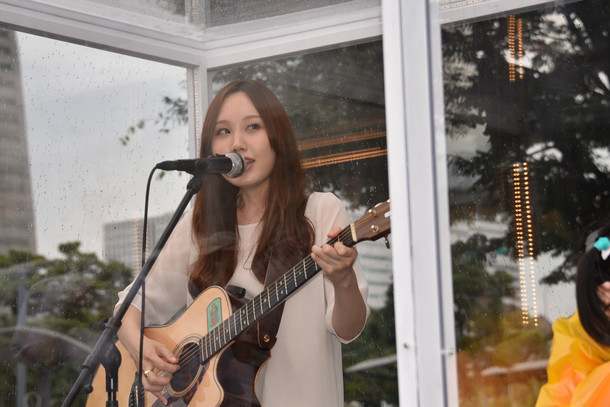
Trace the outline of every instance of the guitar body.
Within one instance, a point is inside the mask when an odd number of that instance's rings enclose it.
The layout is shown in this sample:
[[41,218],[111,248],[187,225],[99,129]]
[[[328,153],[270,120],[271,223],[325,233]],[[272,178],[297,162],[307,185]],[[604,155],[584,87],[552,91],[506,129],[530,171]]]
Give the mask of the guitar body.
[[[261,406],[255,391],[255,382],[260,369],[270,356],[270,351],[261,349],[256,343],[256,339],[248,340],[248,330],[209,359],[205,364],[201,364],[200,340],[212,329],[232,314],[232,303],[226,291],[219,287],[210,287],[199,295],[177,320],[167,325],[145,328],[145,335],[167,346],[179,360],[180,369],[175,373],[171,383],[163,391],[171,406],[188,406],[199,407],[222,406],[241,406],[246,407]],[[129,406],[129,399],[132,386],[138,367],[121,343],[116,342],[122,358],[118,376],[118,389],[116,397],[119,406]],[[105,405],[107,401],[105,370],[101,365],[92,383],[93,391],[88,397],[87,406],[96,407]],[[152,393],[145,391],[146,407],[162,405]],[[155,372],[160,375],[165,373]]]

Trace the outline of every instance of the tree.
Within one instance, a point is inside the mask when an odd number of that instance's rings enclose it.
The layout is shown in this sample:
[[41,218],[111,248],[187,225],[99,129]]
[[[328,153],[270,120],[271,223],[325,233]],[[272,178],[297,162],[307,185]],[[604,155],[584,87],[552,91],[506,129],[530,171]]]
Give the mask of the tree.
[[[539,320],[539,326],[528,325],[524,327],[522,311],[514,305],[514,278],[506,271],[501,269],[490,273],[490,257],[489,253],[496,243],[481,234],[475,234],[464,242],[458,241],[452,245],[452,258],[454,301],[454,315],[458,363],[457,363],[460,400],[460,405],[475,406],[481,405],[478,401],[483,397],[493,401],[492,405],[506,405],[498,402],[505,399],[506,380],[483,374],[489,369],[509,368],[518,363],[534,360],[543,360],[547,357],[550,332],[550,324],[543,319]],[[524,386],[523,394],[517,399],[526,405],[525,400],[535,399],[539,388],[545,379],[524,374],[535,383],[530,386]]]
[[[8,405],[15,403],[15,363],[22,362],[28,365],[28,389],[40,389],[42,377],[48,376],[52,378],[50,399],[63,400],[77,376],[82,359],[76,358],[61,360],[58,342],[37,338],[41,335],[51,335],[55,338],[65,337],[69,341],[82,344],[82,349],[92,348],[104,328],[104,321],[111,316],[116,292],[128,284],[133,277],[130,269],[116,261],[102,262],[95,254],[79,252],[80,242],[70,242],[58,246],[65,259],[49,260],[31,253],[11,251],[8,256],[0,256],[0,263],[4,266],[0,271],[3,283],[0,287],[0,305],[9,307],[11,311],[0,318],[0,341],[4,357],[0,359],[0,392],[3,402]],[[51,347],[46,351],[35,351],[42,344]],[[36,352],[36,357],[27,357],[32,352]],[[20,327],[29,329],[21,332]]]
[[[364,330],[356,340],[343,346],[343,365],[345,369],[358,363],[396,354],[396,343],[394,317],[393,285],[390,285],[386,295],[387,300],[384,306],[377,310],[372,310]],[[379,407],[382,401],[398,406],[398,387],[396,362],[351,373],[344,373],[345,401],[357,400],[366,407]]]
[[[506,171],[514,163],[528,163],[534,200],[536,239],[535,253],[549,253],[555,256],[565,256],[565,262],[544,279],[548,284],[571,280],[583,237],[590,229],[593,222],[608,219],[607,210],[610,205],[610,175],[608,135],[610,131],[610,38],[607,33],[610,16],[610,3],[602,0],[569,3],[556,9],[539,11],[443,29],[443,48],[448,136],[458,138],[481,129],[485,146],[471,155],[455,154],[450,158],[450,172],[464,181],[466,185],[451,192],[453,197],[452,220],[477,216],[489,218],[505,213],[512,225],[504,241],[511,247],[516,247],[514,218],[510,218],[509,199],[506,193],[511,181]],[[518,37],[509,35],[511,24],[521,26],[524,61],[520,66],[515,55],[510,55],[511,41]],[[459,197],[473,196],[468,205],[457,204]]]

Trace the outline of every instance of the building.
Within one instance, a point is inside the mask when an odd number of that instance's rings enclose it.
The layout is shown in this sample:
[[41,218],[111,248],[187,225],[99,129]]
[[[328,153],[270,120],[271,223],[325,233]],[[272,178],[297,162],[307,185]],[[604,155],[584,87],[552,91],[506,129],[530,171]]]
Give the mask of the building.
[[36,248],[35,229],[35,224],[32,199],[25,117],[22,89],[21,73],[18,52],[14,31],[0,29],[0,185],[0,254],[6,254],[11,249],[35,252]]
[[[142,267],[142,245],[143,223],[143,219],[133,219],[124,221],[108,223],[104,225],[104,257],[108,260],[115,260],[120,262],[131,268],[135,271],[139,271]],[[148,218],[147,230],[146,255],[150,253],[151,248],[154,248],[161,236],[173,214],[165,214],[155,217]]]

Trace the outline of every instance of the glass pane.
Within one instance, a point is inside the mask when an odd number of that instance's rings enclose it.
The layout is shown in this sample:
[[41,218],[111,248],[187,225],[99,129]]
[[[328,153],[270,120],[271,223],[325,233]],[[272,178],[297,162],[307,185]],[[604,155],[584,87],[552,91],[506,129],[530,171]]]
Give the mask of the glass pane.
[[[380,0],[292,0],[288,1],[268,0],[246,0],[238,1],[208,0],[204,1],[176,0],[33,0],[35,1],[92,15],[168,33],[201,39],[201,27],[215,27],[285,15],[294,13],[298,15],[283,24],[295,21],[314,20],[322,15],[337,14],[350,10],[355,10],[380,5]],[[249,26],[249,32],[256,31],[257,26]],[[269,28],[269,20],[259,28]],[[233,27],[233,34],[238,30],[244,27]],[[343,7],[328,7],[337,5],[346,5]],[[313,10],[313,15],[307,12]]]
[[[311,188],[318,191],[331,191],[343,200],[353,220],[359,218],[365,210],[377,203],[388,199],[387,163],[385,133],[385,111],[381,41],[266,61],[216,71],[211,74],[213,93],[232,80],[245,79],[257,80],[268,86],[283,103],[295,129],[300,148],[302,163],[307,170]],[[345,403],[353,402],[357,405],[389,405],[398,405],[397,393],[393,301],[391,279],[391,254],[382,241],[358,243],[359,257],[369,284],[369,302],[372,312],[364,332],[357,340],[343,347]]]
[[546,369],[553,336],[551,324],[563,317],[570,317],[576,310],[574,282],[577,261],[585,248],[585,237],[595,228],[594,223],[608,218],[610,175],[610,81],[610,40],[608,35],[610,9],[606,1],[586,1],[538,10],[443,28],[444,87],[445,97],[455,319],[458,353],[458,377],[460,406],[533,406],[547,377]]
[[350,0],[249,0],[243,0],[239,2],[228,2],[221,0],[206,0],[206,26],[218,26],[228,24],[265,18],[285,14],[318,8],[336,4],[353,2]]
[[[163,160],[188,157],[186,124],[180,121],[174,122],[164,97],[185,99],[186,69],[174,67],[6,30],[0,30],[0,259],[0,355],[0,405],[59,405],[75,380],[84,358],[97,339],[116,299],[116,291],[132,279],[132,269],[138,269],[141,240],[137,230],[143,216],[147,178],[156,163]],[[162,178],[155,176],[152,181],[149,216],[154,220],[174,210],[184,193],[187,177],[168,173]],[[117,245],[130,251],[122,257],[115,253]],[[123,232],[122,240],[110,233],[116,230]],[[119,229],[126,222],[130,228]]]
[[169,21],[179,23],[184,23],[187,12],[187,6],[190,2],[183,0],[34,0],[42,3],[46,3],[52,5],[93,15],[130,23],[138,25],[143,24],[147,25],[153,23],[153,19],[142,20],[142,16],[152,17],[161,21]]

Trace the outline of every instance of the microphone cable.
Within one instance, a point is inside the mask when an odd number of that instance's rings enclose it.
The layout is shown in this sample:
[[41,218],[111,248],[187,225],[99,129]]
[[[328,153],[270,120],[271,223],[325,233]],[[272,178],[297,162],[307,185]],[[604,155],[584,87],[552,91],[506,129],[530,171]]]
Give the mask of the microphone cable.
[[[141,314],[140,329],[139,348],[138,369],[136,373],[129,400],[130,407],[144,406],[144,390],[142,380],[143,364],[143,345],[145,321],[145,292],[146,282],[144,281],[141,287]],[[148,209],[149,205],[150,189],[153,175],[156,169],[156,166],[150,173],[147,182],[145,197],[144,213],[142,233],[141,262],[141,270],[144,267],[146,259],[147,233]]]

